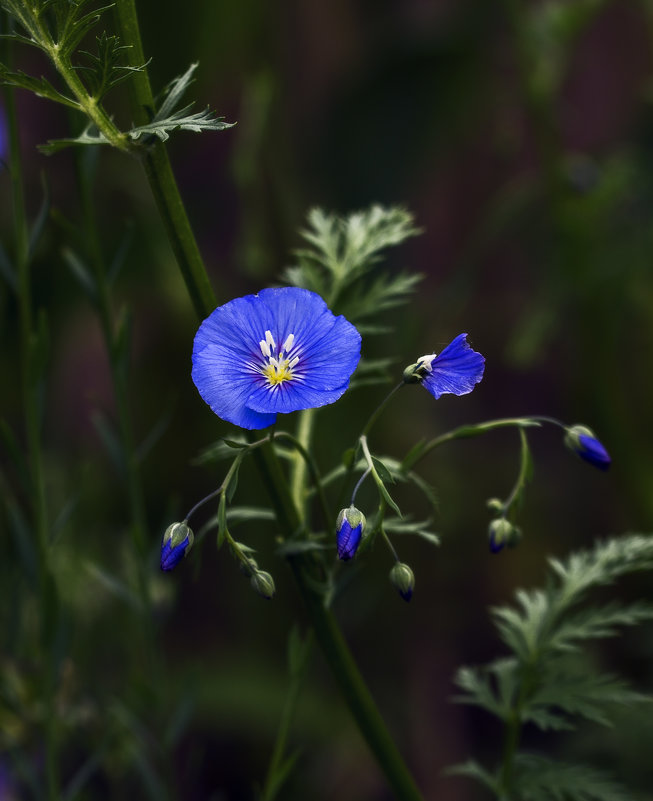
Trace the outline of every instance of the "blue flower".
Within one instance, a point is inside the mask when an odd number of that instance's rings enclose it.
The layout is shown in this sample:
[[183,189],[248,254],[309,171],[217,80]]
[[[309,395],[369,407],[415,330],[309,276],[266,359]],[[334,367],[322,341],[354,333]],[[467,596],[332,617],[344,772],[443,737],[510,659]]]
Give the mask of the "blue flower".
[[160,564],[161,570],[168,571],[173,570],[191,548],[194,540],[194,535],[192,531],[185,521],[178,523],[174,523],[169,526],[164,534],[161,546]]
[[404,373],[404,381],[408,383],[421,382],[426,389],[437,399],[444,394],[464,395],[472,391],[477,383],[481,381],[484,372],[485,360],[481,354],[473,350],[467,341],[468,334],[461,333],[438,354],[433,353],[420,357],[416,364],[410,366]]
[[593,431],[585,426],[579,425],[575,425],[566,429],[565,444],[578,456],[599,469],[606,471],[610,467],[611,459],[606,449],[596,437]]
[[341,510],[338,516],[336,524],[336,540],[338,557],[342,560],[346,561],[353,558],[359,546],[366,521],[364,514],[351,505],[349,508]]
[[261,290],[258,294],[235,299],[216,309],[200,326],[194,339],[192,378],[203,399],[220,418],[247,429],[265,428],[275,423],[277,414],[322,406],[335,402],[347,389],[350,377],[359,362],[361,338],[357,329],[342,316],[335,317],[320,296],[305,289],[287,287]]

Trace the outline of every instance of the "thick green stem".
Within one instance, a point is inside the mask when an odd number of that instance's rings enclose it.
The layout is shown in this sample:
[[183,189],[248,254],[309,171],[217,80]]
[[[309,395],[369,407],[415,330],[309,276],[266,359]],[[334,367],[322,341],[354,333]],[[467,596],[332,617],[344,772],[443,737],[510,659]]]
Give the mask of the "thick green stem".
[[[159,142],[151,146],[142,158],[143,167],[169,240],[195,310],[201,319],[209,315],[216,306],[217,302],[179,192],[165,146]],[[116,0],[115,11],[123,43],[130,48],[127,52],[132,66],[141,66],[145,61],[134,0]],[[133,75],[129,83],[132,99],[132,114],[137,125],[149,123],[154,105],[154,100],[147,71],[143,69]]]
[[[342,694],[362,734],[398,798],[402,801],[420,801],[421,797],[412,777],[393,741],[332,614],[325,605],[324,596],[315,590],[315,582],[312,575],[311,557],[294,557],[289,560],[292,571],[307,609],[318,642],[340,688]],[[281,525],[289,532],[297,531],[301,525],[299,514],[293,503],[276,454],[269,443],[255,452],[259,459],[259,466],[264,476]]]

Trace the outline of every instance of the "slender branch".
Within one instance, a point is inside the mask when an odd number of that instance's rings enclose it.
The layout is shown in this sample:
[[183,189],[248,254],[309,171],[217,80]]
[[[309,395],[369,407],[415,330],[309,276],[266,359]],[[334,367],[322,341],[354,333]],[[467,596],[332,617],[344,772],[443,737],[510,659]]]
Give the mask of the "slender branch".
[[401,470],[406,473],[438,446],[456,439],[468,438],[480,435],[499,428],[510,427],[524,428],[529,427],[539,427],[542,422],[548,422],[564,427],[562,423],[552,418],[537,416],[532,417],[510,418],[501,419],[470,425],[464,425],[436,437],[430,441],[422,448],[411,451],[401,464]]

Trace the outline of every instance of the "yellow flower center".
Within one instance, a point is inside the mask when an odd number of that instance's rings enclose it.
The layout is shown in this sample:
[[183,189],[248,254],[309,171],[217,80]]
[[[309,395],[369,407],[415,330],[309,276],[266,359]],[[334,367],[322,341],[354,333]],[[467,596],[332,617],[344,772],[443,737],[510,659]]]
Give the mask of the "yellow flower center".
[[293,372],[299,362],[299,357],[291,355],[295,337],[293,333],[287,337],[277,354],[277,345],[270,330],[266,330],[265,335],[265,340],[261,340],[259,344],[264,358],[264,362],[259,371],[264,375],[268,383],[268,388],[272,389],[287,381],[291,381],[295,376]]

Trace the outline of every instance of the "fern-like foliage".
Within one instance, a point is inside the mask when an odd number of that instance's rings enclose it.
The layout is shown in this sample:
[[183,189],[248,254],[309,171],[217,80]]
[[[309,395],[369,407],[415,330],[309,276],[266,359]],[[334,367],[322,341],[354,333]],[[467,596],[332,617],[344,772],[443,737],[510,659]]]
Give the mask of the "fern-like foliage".
[[582,645],[589,641],[615,636],[621,628],[653,619],[653,604],[646,602],[624,603],[616,600],[601,606],[586,606],[587,595],[595,588],[611,584],[625,574],[653,569],[653,537],[630,535],[600,543],[592,549],[573,554],[565,561],[550,559],[550,576],[545,588],[516,592],[516,605],[494,608],[493,617],[501,639],[511,654],[486,666],[460,668],[455,681],[464,693],[456,700],[481,707],[500,719],[506,727],[506,746],[502,763],[493,774],[472,761],[453,769],[484,783],[498,798],[528,801],[619,801],[631,797],[602,772],[585,766],[563,764],[543,757],[519,753],[517,747],[522,727],[529,723],[544,731],[574,729],[582,719],[609,726],[614,705],[648,704],[651,699],[633,690],[621,678],[598,671],[584,655]]
[[360,321],[366,321],[375,314],[405,302],[421,278],[420,275],[404,273],[394,275],[372,272],[386,249],[420,233],[415,226],[412,215],[403,208],[374,205],[367,210],[351,214],[345,218],[329,214],[318,208],[311,210],[308,216],[308,227],[301,234],[311,247],[296,251],[297,264],[287,267],[282,277],[284,281],[292,285],[312,290],[325,298],[329,307],[344,315],[366,333],[377,333],[384,329],[361,326]]
[[162,103],[154,115],[150,123],[131,129],[128,133],[131,139],[137,140],[143,137],[154,136],[165,142],[169,137],[170,132],[177,130],[187,130],[195,132],[210,130],[222,130],[233,127],[234,123],[225,123],[222,118],[217,116],[208,108],[200,112],[190,113],[193,103],[178,108],[183,95],[192,81],[192,77],[198,65],[194,62],[184,74],[175,78],[164,90]]

